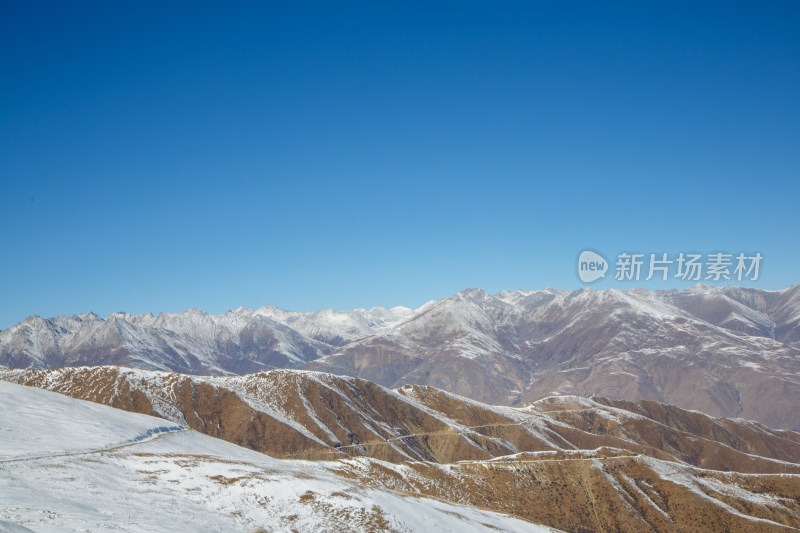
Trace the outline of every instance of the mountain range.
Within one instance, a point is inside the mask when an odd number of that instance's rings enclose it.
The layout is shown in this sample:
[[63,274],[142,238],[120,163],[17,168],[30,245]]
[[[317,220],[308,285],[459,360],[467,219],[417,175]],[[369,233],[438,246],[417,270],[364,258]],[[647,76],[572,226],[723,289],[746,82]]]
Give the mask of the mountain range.
[[391,390],[365,380],[309,371],[277,370],[241,376],[199,376],[107,366],[40,370],[0,370],[0,467],[4,481],[0,488],[0,532],[7,522],[26,528],[11,531],[117,530],[130,531],[233,531],[259,525],[274,531],[548,531],[637,531],[788,532],[800,527],[800,433],[772,429],[746,420],[719,418],[650,401],[630,402],[596,397],[554,396],[516,407],[487,405],[428,386],[408,385]]
[[10,368],[47,369],[78,366],[115,365],[199,375],[242,375],[280,368],[298,368],[366,379],[384,387],[397,388],[407,385],[428,385],[482,402],[510,406],[526,404],[551,395],[601,396],[617,400],[660,402],[721,417],[742,417],[780,428],[800,429],[800,310],[800,284],[779,291],[700,285],[683,290],[648,291],[641,289],[505,291],[493,295],[472,288],[413,310],[405,307],[291,312],[268,306],[255,310],[241,308],[216,316],[194,309],[181,313],[130,315],[116,312],[104,319],[91,313],[46,319],[34,316],[0,333],[0,364]]

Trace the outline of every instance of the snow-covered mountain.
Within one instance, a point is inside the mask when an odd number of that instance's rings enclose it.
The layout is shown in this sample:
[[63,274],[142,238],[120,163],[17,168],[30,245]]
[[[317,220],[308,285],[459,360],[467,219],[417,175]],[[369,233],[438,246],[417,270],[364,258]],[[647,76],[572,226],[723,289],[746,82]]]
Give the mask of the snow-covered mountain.
[[164,420],[78,400],[47,391],[0,381],[0,477],[0,531],[48,533],[79,531],[168,532],[245,532],[253,530],[313,532],[446,531],[487,531],[546,532],[550,529],[502,514],[430,498],[365,485],[356,477],[336,471],[344,465],[279,460],[184,428]]
[[555,394],[595,395],[632,400],[646,399],[699,410],[713,415],[752,418],[776,427],[800,428],[800,353],[800,285],[779,291],[701,286],[681,291],[605,290],[503,292],[493,296],[473,288],[426,306],[413,317],[388,330],[347,345],[302,367],[360,377],[391,387],[413,384],[425,384],[490,403],[513,405]]
[[[269,531],[546,531],[543,525],[567,531],[643,531],[774,532],[800,529],[800,433],[777,431],[748,421],[721,419],[653,402],[636,403],[565,396],[549,397],[521,407],[491,406],[422,385],[390,390],[363,380],[298,370],[279,370],[245,376],[204,377],[111,367],[87,367],[50,370],[5,370],[0,377],[144,413],[166,413],[167,420],[74,400],[48,391],[0,382],[0,531],[246,531],[257,526]],[[268,452],[273,458],[214,438],[211,434]]]
[[0,365],[18,368],[57,368],[67,366],[110,364],[123,364],[134,367],[179,371],[200,374],[243,374],[273,368],[295,367],[326,354],[353,340],[367,337],[390,327],[413,314],[411,309],[396,307],[392,309],[376,308],[368,310],[335,311],[330,309],[305,313],[282,311],[269,305],[256,310],[242,308],[215,316],[193,308],[185,312],[136,315],[114,313],[103,319],[92,313],[46,319],[34,316],[0,333]]
[[364,378],[390,388],[410,384],[430,385],[488,403],[515,405],[555,394],[596,395],[631,400],[647,399],[699,410],[715,416],[746,417],[777,427],[800,428],[800,330],[800,285],[777,291],[700,285],[684,290],[652,291],[643,290],[505,291],[492,295],[478,289],[469,289],[414,310],[403,308],[339,311],[289,312],[267,306],[257,310],[239,309],[215,317],[194,309],[184,313],[133,315],[115,313],[104,319],[91,314],[45,319],[34,316],[0,333],[0,364],[13,368],[57,368],[67,366],[110,364],[197,374],[245,374],[275,368],[302,368]]

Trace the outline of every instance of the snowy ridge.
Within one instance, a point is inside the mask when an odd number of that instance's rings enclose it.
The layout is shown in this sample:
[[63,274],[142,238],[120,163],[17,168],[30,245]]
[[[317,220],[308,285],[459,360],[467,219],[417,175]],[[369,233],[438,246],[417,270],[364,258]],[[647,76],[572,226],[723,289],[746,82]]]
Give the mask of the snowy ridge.
[[[10,461],[57,454],[74,454],[109,449],[147,440],[170,432],[186,430],[185,427],[167,423],[165,420],[145,415],[124,413],[98,404],[73,399],[36,388],[24,387],[6,382],[0,382],[0,403],[6,411],[13,410],[13,416],[23,423],[4,425],[0,435],[0,461]],[[68,418],[54,418],[51,413],[71,410]],[[102,416],[112,412],[114,416]]]
[[[161,433],[157,440],[131,442],[125,447],[106,448],[97,427],[107,428],[113,440],[125,435],[125,426],[143,427],[165,421],[74,400],[50,392],[4,383],[0,387],[6,409],[0,414],[2,449],[26,436],[38,445],[38,458],[22,458],[2,464],[4,482],[0,487],[0,530],[49,532],[82,531],[180,532],[189,531],[244,531],[261,526],[273,531],[428,531],[433,528],[439,531],[551,531],[550,529],[494,512],[474,509],[428,498],[414,498],[376,488],[369,488],[339,475],[321,463],[281,461],[190,431]],[[47,428],[55,425],[66,429],[58,434],[62,446],[50,438]],[[34,405],[36,413],[22,411]]]
[[[690,438],[694,446],[704,442],[702,450],[717,449],[727,461],[737,461],[744,470],[770,464],[783,467],[796,454],[800,459],[800,436],[790,432],[778,432],[745,420],[716,419],[702,413],[651,402],[629,403],[572,396],[553,396],[519,407],[493,406],[430,387],[410,385],[392,391],[362,380],[309,371],[281,370],[245,376],[193,376],[109,367],[89,367],[46,371],[7,370],[0,372],[0,379],[40,387],[144,413],[154,413],[181,424],[248,446],[263,445],[259,450],[283,457],[323,459],[365,455],[391,461],[419,460],[447,462],[473,458],[483,459],[533,450],[574,450],[586,445],[600,429],[605,440],[597,445],[617,447],[633,446],[641,454],[642,446],[662,448],[664,440]],[[662,450],[677,461],[695,461],[698,451],[668,447]],[[287,435],[286,439],[260,441],[260,431]],[[774,452],[788,446],[788,455]]]
[[333,351],[337,346],[390,328],[414,314],[413,310],[404,307],[363,309],[348,311],[323,310],[305,313],[284,311],[267,306],[256,310],[241,308],[216,316],[194,308],[182,313],[169,313],[134,315],[114,313],[103,319],[92,313],[48,319],[33,316],[7,330],[0,331],[0,363],[14,367],[49,368],[82,364],[125,362],[144,369],[194,371],[198,373],[243,373],[280,367],[294,367]]

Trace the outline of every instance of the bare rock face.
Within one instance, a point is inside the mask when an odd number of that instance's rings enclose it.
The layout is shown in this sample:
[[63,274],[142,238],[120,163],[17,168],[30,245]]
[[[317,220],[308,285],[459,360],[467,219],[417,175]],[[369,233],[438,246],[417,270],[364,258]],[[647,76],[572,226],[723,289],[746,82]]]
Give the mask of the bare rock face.
[[115,367],[86,367],[49,370],[1,370],[0,379],[35,386],[141,413],[158,415],[208,434],[282,458],[322,459],[326,469],[364,486],[443,500],[499,512],[566,531],[655,531],[766,532],[789,531],[800,527],[800,434],[784,430],[777,431],[749,421],[718,418],[651,401],[636,402],[557,395],[518,407],[490,406],[428,386],[408,385],[393,391],[364,380],[306,371],[280,370],[246,376],[202,377]]
[[116,313],[105,319],[89,314],[47,319],[32,317],[0,334],[0,366],[39,369],[111,364],[200,375],[241,375],[279,368],[299,368],[361,378],[392,389],[408,385],[428,385],[494,405],[522,405],[554,394],[603,397],[632,401],[646,400],[699,410],[717,417],[744,417],[775,427],[800,429],[800,333],[800,286],[774,291],[729,287],[696,286],[686,290],[652,291],[640,290],[519,291],[491,294],[472,288],[414,310],[403,308],[342,311],[327,310],[299,313],[265,307],[254,311],[241,308],[215,317],[198,310],[153,316]]

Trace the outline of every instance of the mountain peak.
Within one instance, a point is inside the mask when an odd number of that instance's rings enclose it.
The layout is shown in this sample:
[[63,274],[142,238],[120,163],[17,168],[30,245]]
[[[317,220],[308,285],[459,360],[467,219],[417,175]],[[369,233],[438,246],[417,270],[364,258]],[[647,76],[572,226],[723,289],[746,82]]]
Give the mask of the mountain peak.
[[459,299],[468,301],[476,303],[481,303],[492,297],[489,293],[479,288],[467,288],[454,295],[453,299]]

